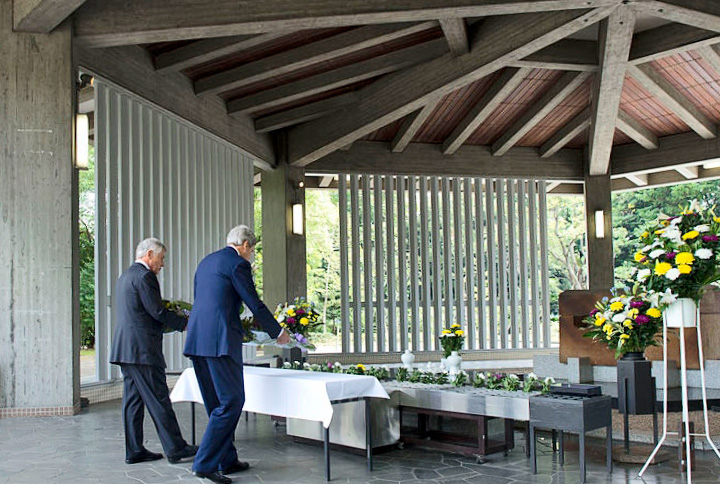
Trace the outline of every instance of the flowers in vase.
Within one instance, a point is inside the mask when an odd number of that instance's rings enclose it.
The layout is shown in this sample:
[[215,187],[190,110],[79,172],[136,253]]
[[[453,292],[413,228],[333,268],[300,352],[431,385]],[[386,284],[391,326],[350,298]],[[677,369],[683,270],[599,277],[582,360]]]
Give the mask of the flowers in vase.
[[444,329],[440,337],[440,342],[443,352],[443,357],[446,358],[454,351],[459,351],[462,349],[465,337],[464,332],[459,324],[452,324],[449,329]]
[[615,358],[629,352],[644,352],[647,347],[658,345],[657,335],[662,326],[662,314],[657,302],[657,298],[640,291],[636,285],[633,293],[628,295],[617,295],[611,298],[604,298],[596,304],[596,308],[582,321],[586,324],[584,336],[603,343],[615,351]]
[[313,303],[303,298],[299,297],[289,303],[279,304],[275,312],[275,317],[280,325],[289,332],[296,345],[309,349],[315,349],[315,346],[309,343],[308,338],[310,332],[320,325],[319,318],[319,313],[316,309]]
[[661,214],[640,237],[640,247],[634,256],[634,263],[637,269],[633,277],[649,291],[660,293],[670,293],[679,298],[690,298],[698,302],[702,296],[705,286],[720,280],[720,256],[718,252],[720,241],[720,217],[715,216],[712,212],[703,210],[697,201],[693,201],[688,207],[671,216]]

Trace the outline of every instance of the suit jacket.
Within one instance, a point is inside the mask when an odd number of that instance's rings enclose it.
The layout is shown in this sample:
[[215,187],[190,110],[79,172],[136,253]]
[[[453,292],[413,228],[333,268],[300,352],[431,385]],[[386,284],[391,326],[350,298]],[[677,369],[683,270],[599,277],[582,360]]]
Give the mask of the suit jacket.
[[186,327],[187,322],[185,318],[167,310],[162,302],[160,290],[156,275],[142,264],[136,262],[129,267],[119,279],[116,286],[116,306],[117,324],[114,335],[111,353],[110,362],[116,364],[139,364],[157,366],[165,369],[166,365],[162,351],[162,342],[165,327],[180,331]]
[[242,353],[243,331],[239,316],[241,303],[245,303],[265,331],[274,339],[281,332],[281,328],[272,314],[258,296],[252,276],[250,263],[238,254],[234,248],[228,246],[205,257],[200,263],[196,271],[194,283],[195,299],[189,322],[184,354],[188,356],[218,357],[229,356],[242,365]]

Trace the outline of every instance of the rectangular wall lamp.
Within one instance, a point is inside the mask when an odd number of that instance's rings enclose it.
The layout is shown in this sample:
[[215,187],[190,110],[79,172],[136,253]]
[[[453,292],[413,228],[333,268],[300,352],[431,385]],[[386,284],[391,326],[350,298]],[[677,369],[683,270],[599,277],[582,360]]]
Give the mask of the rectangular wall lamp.
[[303,205],[300,203],[296,203],[292,205],[292,233],[296,235],[303,235],[303,227],[304,223],[303,216]]
[[87,114],[77,114],[76,119],[75,134],[76,132],[75,149],[75,167],[78,169],[88,169],[89,163],[89,122]]
[[595,210],[595,237],[598,239],[603,239],[605,236],[605,229],[604,210]]

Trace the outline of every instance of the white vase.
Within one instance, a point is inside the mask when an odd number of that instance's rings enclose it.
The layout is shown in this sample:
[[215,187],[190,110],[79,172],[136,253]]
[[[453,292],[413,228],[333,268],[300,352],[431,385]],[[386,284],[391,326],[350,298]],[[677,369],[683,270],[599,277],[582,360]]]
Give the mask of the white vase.
[[404,367],[408,369],[411,369],[413,364],[415,360],[415,355],[408,349],[407,348],[401,356],[401,360]]
[[679,298],[665,309],[665,315],[668,328],[683,328],[696,327],[697,323],[697,306],[694,300],[687,298]]
[[448,365],[449,371],[450,376],[458,375],[456,374],[459,373],[462,361],[461,357],[457,351],[452,351],[450,356],[448,356],[446,360]]

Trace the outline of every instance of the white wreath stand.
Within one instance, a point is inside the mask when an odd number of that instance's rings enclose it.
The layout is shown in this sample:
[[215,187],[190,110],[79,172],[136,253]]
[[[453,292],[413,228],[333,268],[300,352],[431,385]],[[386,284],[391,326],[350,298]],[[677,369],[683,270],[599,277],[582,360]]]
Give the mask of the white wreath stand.
[[[667,328],[680,328],[680,342],[681,385],[682,405],[682,418],[685,429],[685,437],[684,442],[686,449],[687,483],[692,484],[691,443],[691,436],[704,436],[716,454],[720,459],[720,452],[711,439],[709,432],[709,428],[703,350],[701,333],[699,308],[692,299],[683,298],[670,305],[663,315],[663,435],[641,470],[638,476],[642,476],[669,435],[679,435],[679,432],[669,431],[667,427],[668,413],[668,377]],[[693,328],[697,328],[698,351],[700,370],[704,423],[704,433],[690,433],[687,378],[687,370],[685,344],[685,328]]]

